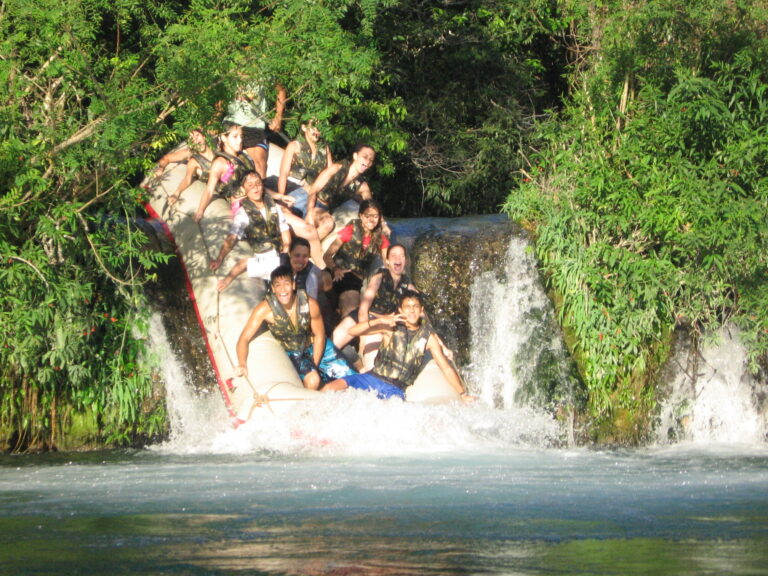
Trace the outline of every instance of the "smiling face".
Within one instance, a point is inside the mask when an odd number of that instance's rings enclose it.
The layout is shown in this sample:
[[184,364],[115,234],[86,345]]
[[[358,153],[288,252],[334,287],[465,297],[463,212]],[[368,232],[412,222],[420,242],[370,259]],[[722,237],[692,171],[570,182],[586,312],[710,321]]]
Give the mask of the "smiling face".
[[414,329],[418,327],[422,316],[423,308],[418,298],[404,298],[401,303],[399,309],[400,313],[404,316],[406,327],[410,329]]
[[206,147],[206,140],[204,134],[199,130],[195,129],[189,132],[189,138],[192,148],[196,150],[204,150]]
[[271,284],[273,293],[274,293],[278,301],[283,307],[288,308],[291,306],[294,296],[294,281],[288,277],[282,276],[275,279]]
[[376,155],[375,151],[371,147],[365,146],[353,154],[353,165],[358,174],[362,174],[373,165]]
[[374,208],[370,207],[359,215],[362,223],[362,226],[365,232],[370,233],[374,231],[378,227],[380,220],[380,212]]
[[290,264],[293,271],[297,273],[303,270],[308,265],[310,257],[310,251],[308,247],[301,245],[296,245],[290,252]]
[[396,245],[390,248],[387,257],[387,265],[391,273],[396,277],[400,277],[404,272],[406,264],[406,255],[405,250],[402,246]]

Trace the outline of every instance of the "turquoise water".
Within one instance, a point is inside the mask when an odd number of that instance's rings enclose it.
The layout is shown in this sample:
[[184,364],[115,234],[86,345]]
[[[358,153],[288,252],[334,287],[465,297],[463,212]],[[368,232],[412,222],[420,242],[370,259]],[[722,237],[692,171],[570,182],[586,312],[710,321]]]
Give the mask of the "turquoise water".
[[173,445],[145,451],[0,457],[0,574],[304,574],[360,575],[420,574],[617,574],[768,574],[768,450],[764,447],[681,447],[651,450],[614,452],[518,447],[499,449],[409,452],[406,456],[383,455],[372,457],[345,454],[309,443],[302,449],[279,452],[261,449],[246,453],[174,453]]

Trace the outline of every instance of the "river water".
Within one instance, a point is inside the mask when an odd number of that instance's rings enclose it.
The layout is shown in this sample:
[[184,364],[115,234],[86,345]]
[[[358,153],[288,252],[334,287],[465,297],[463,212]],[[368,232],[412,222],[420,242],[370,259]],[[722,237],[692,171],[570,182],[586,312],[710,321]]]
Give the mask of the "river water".
[[[768,574],[768,448],[762,423],[730,434],[721,422],[705,440],[632,450],[602,450],[568,447],[570,435],[547,411],[517,406],[509,382],[520,377],[520,369],[473,367],[470,387],[480,397],[475,404],[430,406],[380,400],[360,391],[348,391],[273,411],[262,407],[243,427],[231,428],[219,395],[194,393],[183,368],[173,357],[158,317],[153,318],[152,341],[165,375],[172,432],[167,442],[141,450],[67,454],[0,456],[0,575],[118,575],[123,574],[242,575],[641,575]],[[493,359],[531,355],[520,343],[526,333],[513,322],[480,348],[502,346]],[[485,325],[496,315],[508,322],[512,303],[504,303],[505,314],[486,314]],[[731,420],[752,423],[749,405],[739,404],[745,412]]]

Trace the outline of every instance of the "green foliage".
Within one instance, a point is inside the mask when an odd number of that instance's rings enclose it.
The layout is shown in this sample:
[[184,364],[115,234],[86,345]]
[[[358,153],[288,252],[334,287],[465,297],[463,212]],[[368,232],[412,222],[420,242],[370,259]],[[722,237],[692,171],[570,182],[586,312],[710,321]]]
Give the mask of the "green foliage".
[[385,212],[406,215],[455,215],[496,212],[509,188],[509,183],[522,165],[530,120],[539,106],[552,103],[561,82],[557,77],[562,66],[561,49],[554,37],[562,22],[552,2],[481,0],[476,2],[426,4],[422,2],[403,1],[381,15],[378,36],[384,67],[396,94],[402,98],[409,114],[400,125],[409,135],[408,150],[398,159],[398,174],[389,187],[408,192],[385,197]]
[[[588,387],[592,414],[606,436],[637,441],[654,401],[652,386],[655,372],[666,353],[670,333],[677,323],[687,325],[700,334],[731,318],[745,329],[754,368],[768,350],[766,297],[768,196],[765,173],[768,166],[768,141],[764,127],[768,109],[766,45],[757,11],[715,1],[684,9],[670,2],[647,2],[610,16],[602,23],[604,50],[591,67],[579,70],[570,106],[538,125],[541,149],[524,175],[523,186],[508,197],[506,210],[536,232],[536,249],[549,282],[562,302],[559,310]],[[659,33],[674,30],[668,51],[659,47]],[[619,421],[628,415],[634,422],[625,430]]]

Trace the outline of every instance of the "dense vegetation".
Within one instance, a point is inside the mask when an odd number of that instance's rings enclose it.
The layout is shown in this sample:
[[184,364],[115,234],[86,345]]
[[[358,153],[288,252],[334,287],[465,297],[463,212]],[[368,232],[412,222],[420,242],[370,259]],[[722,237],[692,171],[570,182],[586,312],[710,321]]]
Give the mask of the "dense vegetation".
[[505,209],[532,229],[538,254],[590,392],[592,415],[615,438],[638,439],[654,402],[652,378],[677,323],[699,330],[732,318],[743,327],[755,362],[766,354],[766,287],[766,15],[760,2],[709,0],[684,9],[671,1],[613,2],[522,0],[278,0],[174,0],[159,3],[130,0],[1,0],[0,5],[0,326],[0,439],[16,449],[62,446],[61,427],[99,432],[92,441],[126,445],[164,432],[163,405],[157,401],[144,343],[147,313],[142,287],[165,257],[146,249],[144,234],[131,223],[143,213],[139,182],[158,157],[196,125],[216,125],[217,104],[228,99],[243,74],[285,84],[290,98],[284,129],[295,135],[300,113],[318,116],[337,157],[366,140],[380,151],[374,185],[389,215],[452,215],[497,211],[509,193]]
[[515,218],[523,220],[535,234],[537,255],[559,304],[560,315],[589,391],[591,416],[601,425],[594,430],[602,439],[640,440],[648,431],[656,396],[653,383],[660,363],[666,358],[674,328],[683,326],[699,338],[728,320],[740,326],[747,342],[753,371],[768,349],[768,80],[768,45],[766,4],[712,0],[683,6],[672,0],[604,4],[598,17],[573,12],[571,91],[563,109],[536,126],[537,147],[519,190],[510,194],[505,209]]

